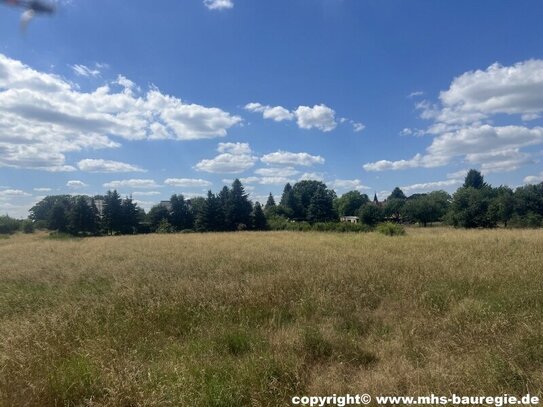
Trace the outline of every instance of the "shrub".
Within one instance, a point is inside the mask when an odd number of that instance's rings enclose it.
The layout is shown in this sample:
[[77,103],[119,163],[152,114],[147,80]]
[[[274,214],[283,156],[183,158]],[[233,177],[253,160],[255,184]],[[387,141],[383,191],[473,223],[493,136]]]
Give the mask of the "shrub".
[[23,232],[24,233],[29,234],[34,233],[35,229],[33,222],[29,220],[26,220],[22,222],[21,228]]
[[390,222],[386,222],[378,225],[376,229],[377,232],[388,236],[398,236],[405,235],[406,233],[404,227],[398,224],[397,224]]
[[156,230],[156,233],[163,233],[161,234],[168,233],[172,233],[173,231],[173,229],[171,225],[166,219],[162,219],[159,224]]
[[21,221],[12,218],[6,215],[4,216],[0,216],[0,234],[12,234],[19,230]]

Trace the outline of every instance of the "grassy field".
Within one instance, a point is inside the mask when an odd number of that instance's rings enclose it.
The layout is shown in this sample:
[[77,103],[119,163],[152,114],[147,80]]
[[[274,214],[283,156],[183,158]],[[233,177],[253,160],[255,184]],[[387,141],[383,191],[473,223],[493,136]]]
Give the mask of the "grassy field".
[[277,232],[259,233],[159,235],[53,240],[42,234],[14,236],[0,240],[0,406],[66,406],[288,406],[293,395],[324,395],[351,393],[414,395],[458,393],[463,395],[540,394],[543,387],[543,231],[461,231],[441,229],[410,229],[405,237],[388,237],[376,234],[345,234]]

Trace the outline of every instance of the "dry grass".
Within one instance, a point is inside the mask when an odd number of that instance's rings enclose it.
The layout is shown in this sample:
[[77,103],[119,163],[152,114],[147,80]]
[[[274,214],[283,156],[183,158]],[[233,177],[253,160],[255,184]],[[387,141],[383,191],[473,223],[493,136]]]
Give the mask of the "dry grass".
[[162,235],[51,241],[43,235],[19,235],[0,240],[0,405],[59,406],[63,405],[110,406],[288,406],[291,395],[358,393],[419,395],[456,393],[469,395],[541,393],[543,380],[543,231],[460,231],[444,229],[411,229],[405,237],[388,237],[376,234],[259,233]]

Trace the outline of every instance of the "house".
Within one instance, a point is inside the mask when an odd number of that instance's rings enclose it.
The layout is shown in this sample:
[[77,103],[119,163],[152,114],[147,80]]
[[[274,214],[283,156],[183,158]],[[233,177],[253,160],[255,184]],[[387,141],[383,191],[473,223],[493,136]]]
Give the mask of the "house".
[[341,218],[340,216],[340,221],[343,222],[354,223],[358,223],[359,221],[359,217],[357,216],[342,216]]

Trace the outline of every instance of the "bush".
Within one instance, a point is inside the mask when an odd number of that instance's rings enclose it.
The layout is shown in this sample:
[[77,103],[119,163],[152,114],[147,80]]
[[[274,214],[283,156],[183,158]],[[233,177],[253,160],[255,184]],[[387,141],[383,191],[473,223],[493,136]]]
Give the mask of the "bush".
[[156,233],[162,233],[160,234],[168,233],[172,233],[174,230],[171,225],[166,219],[162,219],[159,224],[156,230]]
[[0,234],[12,234],[19,230],[20,228],[21,221],[17,220],[6,215],[4,216],[0,216]]
[[528,212],[525,216],[520,216],[517,214],[513,215],[513,216],[508,224],[509,227],[518,228],[540,228],[543,224],[543,217],[540,215],[532,212]]
[[405,235],[406,233],[404,227],[398,224],[397,224],[390,222],[386,222],[378,225],[376,229],[377,232],[388,236],[398,236]]
[[267,218],[267,222],[270,229],[271,230],[286,230],[288,225],[288,219],[282,216],[276,215],[272,215]]
[[21,228],[23,232],[23,233],[28,234],[34,233],[35,229],[33,222],[29,220],[26,220],[22,222]]

